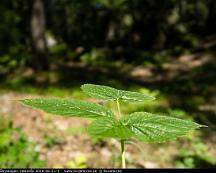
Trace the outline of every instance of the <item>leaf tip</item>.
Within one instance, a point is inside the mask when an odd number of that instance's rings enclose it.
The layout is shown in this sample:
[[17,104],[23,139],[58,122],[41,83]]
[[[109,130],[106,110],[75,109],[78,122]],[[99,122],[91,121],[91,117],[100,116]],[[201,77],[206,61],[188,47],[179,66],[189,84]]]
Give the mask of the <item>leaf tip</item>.
[[207,125],[203,125],[199,124],[199,128],[206,127],[207,129],[208,126]]
[[79,87],[82,88],[87,84],[83,84]]
[[88,87],[89,85],[93,85],[91,84],[82,84],[80,87],[83,92],[85,92],[86,86]]
[[21,99],[16,101],[23,103],[24,103],[28,100],[26,99]]

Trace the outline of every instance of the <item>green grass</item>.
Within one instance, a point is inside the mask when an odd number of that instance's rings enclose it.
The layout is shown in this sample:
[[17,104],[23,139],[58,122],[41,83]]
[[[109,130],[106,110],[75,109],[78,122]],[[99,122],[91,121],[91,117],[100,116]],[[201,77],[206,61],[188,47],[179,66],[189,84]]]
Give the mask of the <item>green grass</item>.
[[76,88],[72,87],[71,88],[67,87],[57,86],[54,85],[42,86],[24,85],[10,86],[3,84],[4,85],[0,85],[0,93],[15,92],[26,94],[41,95],[48,96],[65,97],[71,97],[78,98],[82,99],[86,97],[85,94],[84,94],[81,92],[79,87]]

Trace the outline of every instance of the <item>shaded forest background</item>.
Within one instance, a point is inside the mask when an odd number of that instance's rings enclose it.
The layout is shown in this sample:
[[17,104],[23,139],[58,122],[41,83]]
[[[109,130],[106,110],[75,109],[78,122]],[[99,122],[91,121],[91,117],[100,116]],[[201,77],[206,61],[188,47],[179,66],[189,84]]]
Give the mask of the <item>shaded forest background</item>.
[[215,8],[216,4],[214,0],[189,0],[170,0],[158,2],[153,0],[136,0],[132,1],[126,0],[107,1],[99,0],[74,1],[64,0],[51,0],[53,1],[39,0],[30,1],[26,0],[19,0],[9,1],[3,0],[0,7],[2,11],[0,29],[1,34],[0,38],[1,74],[5,74],[22,67],[30,66],[37,70],[49,70],[51,65],[61,61],[65,63],[69,61],[90,63],[98,65],[105,65],[106,62],[121,61],[137,64],[142,64],[147,61],[155,61],[153,57],[160,52],[163,55],[178,55],[188,50],[193,51],[197,51],[203,49],[202,41],[215,34],[216,20]]
[[[150,93],[158,97],[159,101],[154,104],[128,106],[123,104],[123,111],[128,112],[138,110],[145,110],[157,113],[165,113],[182,118],[192,119],[210,127],[200,132],[195,139],[189,138],[187,142],[182,141],[182,146],[191,144],[191,148],[175,153],[175,159],[159,161],[155,157],[153,163],[157,161],[162,164],[149,166],[145,163],[136,163],[131,160],[131,165],[137,167],[215,167],[216,161],[215,140],[216,106],[216,63],[215,59],[216,53],[216,0],[167,0],[163,1],[153,0],[30,0],[1,0],[0,5],[0,91],[2,95],[0,101],[5,107],[0,113],[10,115],[10,119],[14,119],[16,112],[3,100],[15,97],[20,94],[34,94],[65,97],[87,98],[79,92],[79,86],[84,83],[94,83]],[[49,143],[44,144],[49,150],[51,146],[60,145],[57,141],[45,134],[43,139]],[[0,154],[7,152],[10,157],[10,148],[5,149],[6,143],[2,150],[0,142]],[[19,158],[21,167],[29,167],[35,160],[28,164]],[[5,129],[11,129],[10,123],[6,122]],[[10,166],[9,162],[2,158],[4,165]],[[90,162],[90,167],[94,166],[103,165],[103,163],[94,164]],[[145,160],[152,155],[148,155],[140,158]],[[52,166],[56,164],[48,161],[48,165]],[[16,150],[19,143],[13,143]],[[27,145],[24,141],[23,147],[20,151]],[[98,147],[103,148],[101,142]],[[158,147],[153,145],[152,150]],[[167,149],[168,153],[174,151]],[[15,91],[15,95],[9,95]],[[109,166],[119,166],[114,164]],[[176,143],[174,146],[179,147]],[[37,166],[41,166],[40,162]]]

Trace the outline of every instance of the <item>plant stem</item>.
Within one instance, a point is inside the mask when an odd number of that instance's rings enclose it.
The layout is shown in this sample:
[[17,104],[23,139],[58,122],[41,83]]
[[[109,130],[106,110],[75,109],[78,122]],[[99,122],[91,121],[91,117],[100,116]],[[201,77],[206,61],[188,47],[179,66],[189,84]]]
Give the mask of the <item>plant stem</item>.
[[126,168],[125,155],[125,145],[124,140],[121,140],[121,154],[122,164],[122,168]]
[[121,117],[121,113],[120,108],[119,99],[116,100],[117,104],[118,114],[118,118],[120,118]]
[[[123,140],[119,141],[121,142],[121,156],[122,164],[122,168],[126,168],[125,155],[125,141]],[[118,118],[122,117],[121,116],[121,113],[120,108],[119,99],[116,100],[117,104],[118,114]]]

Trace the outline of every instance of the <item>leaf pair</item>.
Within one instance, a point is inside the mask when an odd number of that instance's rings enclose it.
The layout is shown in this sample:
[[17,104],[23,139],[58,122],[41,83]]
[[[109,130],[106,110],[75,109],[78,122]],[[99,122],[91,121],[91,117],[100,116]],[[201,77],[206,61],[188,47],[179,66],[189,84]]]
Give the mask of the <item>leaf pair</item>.
[[[145,112],[139,112],[130,114],[125,116],[118,120],[115,117],[114,113],[110,110],[100,105],[99,104],[81,101],[65,99],[31,99],[27,100],[20,100],[25,104],[44,111],[48,113],[65,116],[75,117],[92,118],[96,118],[96,120],[90,124],[88,130],[91,136],[103,138],[109,137],[119,139],[130,139],[132,136],[142,141],[149,142],[161,142],[181,136],[196,128],[202,127],[203,126],[196,123],[175,118],[166,116],[161,116]],[[86,84],[81,87],[84,92],[89,95],[96,98],[106,100],[115,100],[138,101],[153,100],[155,97],[148,96],[135,92],[120,90],[106,86],[95,85],[91,84]]]
[[92,123],[89,127],[89,131],[90,135],[98,137],[108,137],[120,139],[129,139],[132,137],[145,142],[163,142],[186,134],[190,131],[200,127],[202,127],[202,125],[189,121],[178,119],[173,117],[163,116],[153,114],[145,112],[135,112],[122,118],[118,121],[114,119],[106,117],[98,119]]
[[117,100],[134,101],[139,101],[154,100],[155,98],[151,96],[147,96],[143,94],[136,92],[127,91],[123,90],[119,90],[111,87],[98,85],[90,84],[85,84],[81,86],[81,89],[88,95],[94,98],[106,100]]
[[[98,104],[83,101],[64,99],[29,99],[25,100],[20,101],[27,105],[44,111],[48,113],[65,116],[73,116],[87,118],[97,118],[106,116],[109,117],[114,117],[114,113],[110,110]],[[141,101],[150,100],[154,99],[154,97],[148,96],[135,92],[120,90],[106,86],[95,85],[91,84],[85,84],[80,88],[87,94],[91,96],[99,99],[110,100],[115,100],[119,99],[126,100]]]

